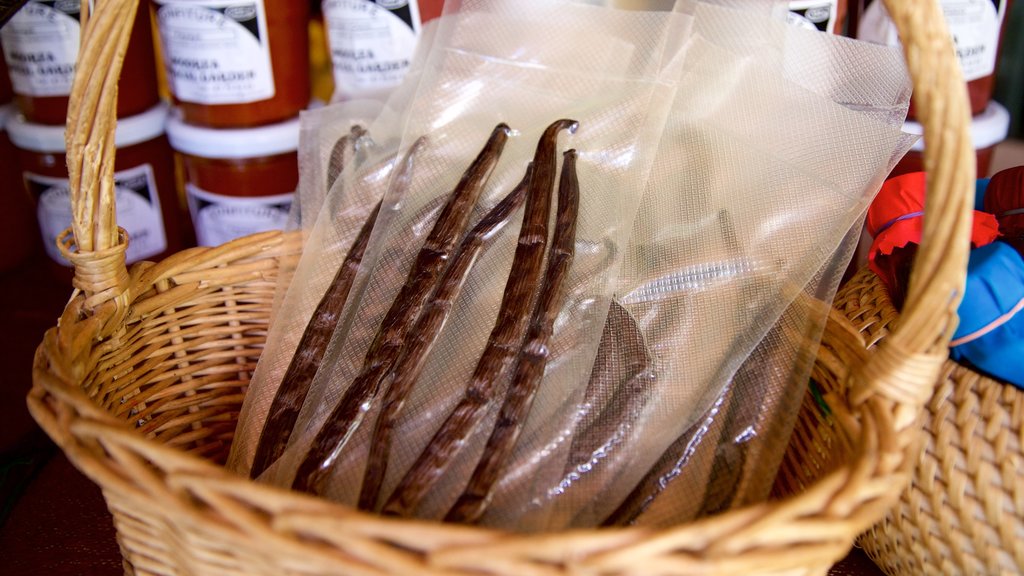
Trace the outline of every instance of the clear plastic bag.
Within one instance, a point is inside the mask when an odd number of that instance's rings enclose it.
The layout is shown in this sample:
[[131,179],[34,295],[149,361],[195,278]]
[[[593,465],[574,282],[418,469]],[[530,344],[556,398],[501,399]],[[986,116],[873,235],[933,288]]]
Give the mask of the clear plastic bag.
[[[299,156],[300,178],[297,192],[298,222],[304,228],[311,228],[319,214],[328,193],[346,166],[358,165],[366,154],[362,149],[369,145],[371,138],[364,129],[382,113],[384,102],[369,100],[354,100],[304,111],[300,115],[300,139]],[[350,169],[346,174],[351,175],[355,171]]]
[[852,110],[869,115],[888,125],[901,126],[907,114],[907,101],[911,88],[901,51],[892,47],[864,42],[794,26],[771,12],[760,10],[738,9],[733,5],[693,0],[680,0],[677,9],[685,5],[694,18],[694,34],[718,48],[726,50],[735,57],[751,58],[770,73]]
[[[787,399],[799,398],[823,316],[848,253],[846,240],[881,180],[910,144],[895,120],[909,93],[899,54],[878,55],[876,76],[835,73],[836,61],[870,52],[786,31],[761,4],[744,24],[757,33],[715,36],[733,9],[679,2],[674,13],[625,11],[552,0],[527,4],[496,0],[467,0],[449,5],[403,113],[369,127],[372,136],[404,150],[426,134],[410,187],[400,193],[385,175],[375,188],[390,208],[387,220],[374,226],[364,263],[282,456],[261,475],[259,480],[292,487],[298,469],[318,465],[327,480],[316,489],[326,497],[355,506],[388,378],[359,400],[358,420],[342,434],[321,434],[366,362],[377,332],[453,187],[499,121],[514,128],[470,222],[475,222],[521,180],[541,132],[557,117],[579,120],[579,131],[559,137],[559,149],[577,148],[581,196],[574,260],[548,352],[543,382],[480,522],[526,532],[616,522],[661,525],[763,497],[795,416]],[[479,254],[398,418],[380,496],[368,509],[388,508],[439,445],[435,435],[464,394],[500,308],[522,216],[518,212]],[[470,428],[461,431],[453,454],[409,508],[423,518],[444,518],[473,475],[509,385],[507,373],[495,382]],[[295,319],[282,333],[294,332],[315,304],[305,292],[321,294],[361,221],[340,219],[324,210],[312,228],[300,268],[303,290],[288,290]],[[331,191],[324,206],[369,205],[365,175],[372,159],[344,174],[362,200]],[[268,383],[279,377],[295,344],[275,348],[278,368],[264,368]],[[797,56],[810,45],[829,55],[801,65]],[[400,348],[408,336],[405,328],[394,335]]]
[[[279,386],[309,321],[367,218],[390,185],[394,169],[408,149],[400,149],[401,128],[437,31],[437,23],[431,22],[425,25],[412,62],[403,82],[383,102],[362,100],[339,103],[304,112],[300,121],[300,180],[288,227],[302,232],[303,251],[300,258],[282,262],[281,276],[276,289],[271,325],[264,351],[251,381],[239,418],[227,466],[240,473],[249,474],[262,431]],[[362,265],[369,265],[374,257],[373,251],[367,251]],[[386,226],[391,211],[385,210],[378,220]],[[346,137],[345,147],[338,149],[339,140]],[[356,285],[351,294],[359,292]]]
[[[545,430],[526,442],[509,468],[518,471],[501,486],[484,523],[527,530],[599,525],[609,520],[655,461],[690,430],[691,465],[677,475],[681,485],[728,493],[728,502],[765,496],[767,485],[733,485],[741,494],[718,487],[698,459],[710,466],[719,447],[732,442],[721,434],[727,423],[718,416],[701,425],[718,406],[730,406],[740,391],[727,388],[746,358],[764,354],[784,359],[808,347],[808,340],[781,340],[771,328],[778,323],[796,321],[783,313],[803,288],[817,295],[812,279],[836,255],[840,240],[858,221],[885,174],[910,145],[888,110],[906,104],[906,78],[901,65],[875,70],[894,89],[870,94],[871,87],[849,82],[848,92],[865,91],[859,106],[832,103],[833,91],[818,96],[780,73],[786,51],[725,50],[715,39],[704,38],[703,7],[697,7],[676,100],[625,257],[618,301],[637,323],[651,359],[649,367],[631,378],[627,373],[611,382],[635,382],[634,392],[611,408],[629,415],[626,419],[607,417],[604,430],[593,415],[578,419],[589,399],[565,403],[560,432],[552,414],[536,415]],[[800,397],[802,364],[793,361],[784,376],[757,393],[743,391],[742,401],[758,405],[757,398]],[[783,418],[751,429],[765,446],[785,447],[787,432],[785,405],[767,412]],[[714,509],[697,494],[689,494],[690,510],[673,507],[650,521],[679,520]],[[591,457],[567,464],[554,454],[586,454],[578,441],[576,452],[566,440],[583,430],[591,437]],[[782,450],[756,458],[769,479]],[[811,336],[820,319],[804,314],[800,328]],[[839,276],[818,280],[832,291]],[[735,232],[726,234],[721,215],[727,215]],[[821,71],[809,67],[807,84]],[[787,122],[798,111],[802,123]]]
[[[565,394],[586,381],[610,296],[616,261],[649,168],[673,88],[659,81],[658,72],[666,56],[661,51],[679,20],[640,13],[615,12],[560,2],[542,2],[514,9],[516,17],[533,23],[528,51],[514,51],[524,28],[478,27],[482,18],[506,18],[512,3],[464,3],[459,13],[464,20],[442,20],[436,44],[405,128],[405,140],[428,133],[431,141],[423,156],[424,174],[406,197],[406,206],[379,248],[382,255],[371,275],[350,330],[336,335],[314,387],[317,394],[299,417],[302,428],[285,457],[263,477],[287,486],[310,441],[361,367],[366,351],[429,226],[423,225],[430,206],[438,205],[481,146],[489,128],[504,120],[517,132],[508,142],[481,204],[490,207],[520,179],[542,130],[557,117],[573,118],[580,123],[577,133],[560,137],[560,149],[578,148],[581,189],[588,191],[581,199],[576,258],[552,348],[553,358],[536,405],[561,403]],[[501,298],[518,229],[515,219],[479,258],[409,400],[397,429],[403,443],[395,446],[382,492],[386,496],[425,447],[444,416],[461,396],[491,328]],[[325,495],[352,504],[358,491],[371,427],[361,426],[349,439]],[[479,429],[451,465],[451,478],[466,478],[477,460],[503,391],[499,388]],[[446,481],[422,503],[422,515],[441,516],[460,491],[459,483]],[[589,29],[611,29],[636,42],[637,49],[623,52],[605,37],[590,37]],[[570,30],[582,30],[595,50],[581,51]],[[581,19],[607,17],[617,22],[580,28]],[[371,423],[376,414],[370,409],[364,420]],[[498,10],[498,14],[473,8],[477,6]]]
[[[537,39],[555,35],[570,26],[571,19],[509,19],[511,3],[493,15],[481,9],[464,11],[426,24],[414,60],[402,84],[392,92],[385,103],[358,101],[335,104],[305,114],[301,141],[299,194],[292,210],[291,227],[301,229],[305,237],[302,261],[285,263],[275,300],[272,328],[244,404],[228,464],[231,468],[248,474],[263,422],[307,322],[360,228],[362,221],[372,208],[372,203],[389,185],[390,172],[403,136],[403,129],[440,24],[458,18],[460,25],[448,24],[444,35],[452,40],[451,52],[489,50],[527,67],[566,55],[564,39],[556,46],[523,41],[527,38]],[[633,57],[632,46],[614,38],[587,34],[584,48],[591,58],[572,57],[590,67],[592,72],[626,70]],[[369,167],[358,173],[356,164],[338,174],[329,191],[325,189],[331,157],[339,138],[349,134],[356,124],[366,129],[366,136],[361,139],[362,153],[358,159]],[[301,280],[294,293],[287,292],[294,278]],[[357,306],[356,298],[345,306],[346,315]],[[363,263],[368,265],[376,251],[371,247]],[[506,31],[499,36],[489,32],[497,27]],[[337,325],[347,327],[347,315]],[[615,29],[614,25],[603,28],[609,33]],[[518,48],[535,45],[536,49],[524,50]],[[344,340],[344,331],[334,339]]]
[[797,415],[832,298],[857,240],[858,223],[854,225],[836,252],[794,300],[726,384],[709,409],[670,446],[619,506],[601,522],[606,525],[636,524],[650,526],[668,526],[683,519],[711,515],[728,509],[762,501],[770,491],[776,469],[784,451]]

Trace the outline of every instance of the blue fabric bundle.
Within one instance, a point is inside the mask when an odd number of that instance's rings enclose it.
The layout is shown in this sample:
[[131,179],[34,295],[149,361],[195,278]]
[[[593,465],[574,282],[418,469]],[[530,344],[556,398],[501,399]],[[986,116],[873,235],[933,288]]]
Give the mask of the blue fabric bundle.
[[954,360],[968,363],[980,371],[1024,389],[1024,257],[1009,244],[998,241],[972,250],[970,255],[965,296],[959,308],[960,323],[951,343],[951,355]]

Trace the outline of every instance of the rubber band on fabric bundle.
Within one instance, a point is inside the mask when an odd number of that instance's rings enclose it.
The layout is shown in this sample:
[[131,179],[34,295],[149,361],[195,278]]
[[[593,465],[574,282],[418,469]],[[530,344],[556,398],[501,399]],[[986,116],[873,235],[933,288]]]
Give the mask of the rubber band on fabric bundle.
[[950,345],[954,347],[962,345],[976,340],[990,333],[994,330],[1004,325],[1008,322],[1019,312],[1024,309],[1024,298],[1022,298],[1011,310],[995,319],[995,320],[976,331],[951,341]]
[[893,225],[897,223],[908,219],[920,217],[924,215],[924,211],[918,211],[908,214],[902,215],[891,220],[885,224],[878,230],[878,234],[884,233],[887,230]]
[[[923,232],[924,198],[926,187],[925,172],[914,172],[887,179],[869,209],[866,223],[868,232],[873,238],[868,257],[869,268],[876,273],[885,285],[894,304],[900,308],[904,297],[910,266]],[[999,234],[999,226],[996,216],[975,209],[974,214],[971,239],[973,248],[983,246],[995,241]]]
[[960,324],[951,343],[951,355],[953,359],[969,365],[996,378],[1024,388],[1024,364],[1018,360],[1024,352],[1024,258],[1009,243],[998,241],[972,251],[970,257],[964,298],[958,310]]

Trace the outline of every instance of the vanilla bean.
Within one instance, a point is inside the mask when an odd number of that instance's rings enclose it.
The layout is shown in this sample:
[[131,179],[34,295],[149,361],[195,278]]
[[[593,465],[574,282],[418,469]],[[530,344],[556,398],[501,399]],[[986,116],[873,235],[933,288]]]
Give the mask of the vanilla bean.
[[480,460],[462,494],[447,515],[446,520],[453,522],[476,522],[486,509],[493,495],[492,491],[515,446],[544,374],[549,354],[549,344],[553,331],[554,323],[563,300],[564,286],[573,260],[579,202],[579,186],[576,171],[576,150],[565,151],[559,186],[555,228],[549,253],[545,277],[535,305],[526,339],[520,349],[512,381],[496,422]]
[[395,298],[366,354],[361,371],[348,388],[318,433],[298,469],[292,487],[300,491],[321,493],[338,456],[369,409],[371,401],[378,395],[382,383],[397,359],[405,338],[445,269],[455,245],[464,232],[470,216],[483,188],[496,165],[510,133],[508,125],[500,124],[493,130],[485,146],[464,174],[447,201],[418,254],[399,293]]
[[[556,485],[548,487],[548,493],[540,497],[550,499],[573,489],[575,485],[589,475],[590,467],[601,465],[604,454],[599,447],[606,445],[614,449],[614,445],[605,442],[607,434],[604,428],[593,429],[589,428],[608,405],[621,404],[616,399],[627,382],[652,361],[648,356],[645,361],[645,344],[635,321],[622,305],[612,300],[601,333],[601,338],[583,400],[575,405],[566,405],[563,409],[570,411],[572,415],[567,423],[572,431],[571,437],[561,439],[572,444],[563,474]],[[505,469],[498,485],[501,490],[530,490],[537,485],[536,475],[539,468],[550,464],[547,459],[529,458],[515,461],[516,467]],[[585,277],[589,272],[580,269],[581,248],[588,244],[579,239],[575,245],[577,252],[571,265],[576,266],[574,276]],[[563,344],[552,348],[549,364],[558,363],[558,356],[570,353]],[[587,441],[587,447],[580,450],[578,443],[582,440]],[[595,438],[587,438],[588,433]],[[565,445],[561,440],[557,445]]]
[[[633,524],[660,497],[667,492],[676,480],[684,478],[689,464],[702,447],[702,443],[715,426],[727,397],[731,397],[732,382],[730,382],[708,411],[669,446],[613,512],[601,522],[601,526],[621,526]],[[630,414],[623,417],[635,420],[636,414]]]
[[378,202],[357,236],[346,257],[310,319],[279,387],[276,392],[260,435],[250,474],[252,478],[258,477],[283,453],[300,410],[351,288],[353,279],[359,267],[380,208],[380,202]]
[[[621,503],[600,525],[605,526],[631,525],[672,487],[673,483],[687,476],[689,463],[701,450],[708,434],[721,434],[726,438],[740,436],[748,423],[756,418],[756,411],[761,404],[737,402],[734,387],[738,380],[735,376],[727,382],[723,390],[703,416],[672,443]],[[710,478],[716,479],[708,485],[700,510],[696,512],[696,518],[722,511],[733,497],[746,461],[746,443],[721,444],[714,448]],[[743,260],[742,247],[728,211],[720,210],[717,216],[725,244],[736,259]],[[639,386],[632,385],[626,390],[628,403],[638,407],[647,402],[651,386]],[[610,422],[619,422],[619,428],[636,421],[638,411],[632,410],[622,415],[614,414],[610,416]],[[740,367],[740,371],[760,369],[764,366],[772,366],[771,362],[752,356]],[[766,378],[752,378],[752,382],[763,382]],[[654,383],[652,372],[650,384]]]
[[651,396],[655,379],[653,368],[654,360],[637,322],[623,306],[613,300],[610,305],[603,334],[585,395],[586,414],[573,438],[569,456],[560,486],[568,487],[607,458],[624,440],[633,422]]
[[359,509],[372,510],[376,503],[386,471],[394,430],[406,400],[422,370],[426,359],[445,323],[469,271],[486,243],[494,237],[524,200],[532,169],[532,164],[518,185],[500,202],[486,214],[462,241],[451,263],[440,280],[437,290],[431,297],[412,331],[399,359],[392,372],[394,378],[385,395],[370,445],[370,453],[362,485],[359,502]]
[[[260,434],[250,474],[250,478],[257,478],[284,452],[304,401],[318,369],[362,261],[371,233],[379,213],[382,201],[378,201],[353,242],[346,256],[308,322],[294,354],[276,392]],[[425,146],[426,138],[421,137],[408,150],[396,172],[392,200],[398,201],[409,187],[415,156]]]
[[549,215],[557,161],[556,156],[557,135],[563,130],[575,131],[578,122],[563,119],[555,122],[546,129],[537,145],[533,162],[534,170],[528,188],[523,222],[496,322],[475,368],[466,393],[388,499],[383,509],[384,514],[406,516],[412,513],[428,490],[438,481],[484,416],[498,382],[506,374],[525,335],[534,291],[541,273],[547,240]]
[[651,374],[653,359],[637,322],[627,310],[616,301],[611,300],[604,329],[586,392],[584,401],[587,405],[586,418],[581,424],[581,433],[577,433],[573,440],[569,463],[589,460],[598,446],[594,442],[601,442],[602,431],[620,421],[624,414],[629,414],[630,399],[640,395],[640,389]]
[[329,192],[334,183],[346,166],[346,153],[350,147],[354,148],[358,139],[366,134],[366,130],[362,127],[358,125],[353,125],[349,133],[341,137],[332,148],[328,161],[326,180],[326,191]]

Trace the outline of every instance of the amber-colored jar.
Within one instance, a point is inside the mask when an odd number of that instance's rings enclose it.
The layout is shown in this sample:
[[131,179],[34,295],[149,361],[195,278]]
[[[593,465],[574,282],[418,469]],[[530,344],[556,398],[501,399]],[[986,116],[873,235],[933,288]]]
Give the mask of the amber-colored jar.
[[[939,0],[951,35],[953,37],[960,66],[967,84],[972,116],[984,113],[991,99],[1006,15],[1010,8],[1011,0]],[[854,20],[857,24],[856,37],[862,40],[896,46],[899,41],[895,27],[884,8],[881,0],[858,0]],[[912,98],[907,118],[916,119],[915,104]]]
[[372,1],[362,0],[322,0],[322,12],[332,65],[335,88],[333,100],[345,100],[357,98],[382,98],[402,81],[409,67],[424,23],[441,15],[444,0]]
[[12,101],[14,97],[9,75],[2,49],[2,44],[0,44],[0,105],[6,104]]
[[187,123],[222,128],[250,127],[280,122],[295,116],[309,104],[310,96],[308,37],[309,6],[305,0],[154,0],[165,71],[172,95]]
[[14,268],[26,259],[37,249],[38,243],[31,202],[20,184],[20,176],[15,159],[16,152],[7,136],[5,127],[8,120],[17,113],[13,104],[0,106],[0,246],[4,246],[0,253],[0,273]]
[[788,0],[789,22],[809,28],[838,35],[843,33],[847,10],[847,0]]
[[[8,71],[20,111],[30,123],[62,125],[66,122],[68,102],[79,45],[80,32],[78,0],[30,0],[0,31]],[[159,102],[151,26],[149,22],[149,0],[140,0],[118,86],[118,119],[145,113]]]
[[283,229],[286,225],[291,204],[298,181],[298,158],[299,120],[294,119],[281,123],[251,129],[213,129],[186,124],[176,117],[168,121],[168,136],[179,164],[196,238],[198,245],[216,246],[242,236],[264,231]]
[[[182,212],[175,193],[173,156],[164,133],[167,111],[166,105],[159,105],[142,114],[119,120],[115,132],[116,155],[114,176],[118,225],[127,231],[129,238],[126,259],[130,263],[140,260],[158,260],[183,248],[181,229]],[[10,138],[16,148],[24,187],[35,202],[38,222],[46,252],[59,267],[70,267],[56,246],[57,236],[71,224],[71,209],[63,127],[30,124],[21,116],[8,123]]]
[[[1007,137],[1010,123],[1010,114],[1004,107],[993,100],[984,111],[972,119],[970,132],[975,150],[976,160],[977,177],[982,178],[988,176],[995,147]],[[924,155],[925,143],[923,138],[916,142],[912,148],[896,166],[890,175],[891,177],[907,173],[924,171]],[[923,134],[923,128],[918,122],[906,121],[903,128],[905,132],[916,134]]]

